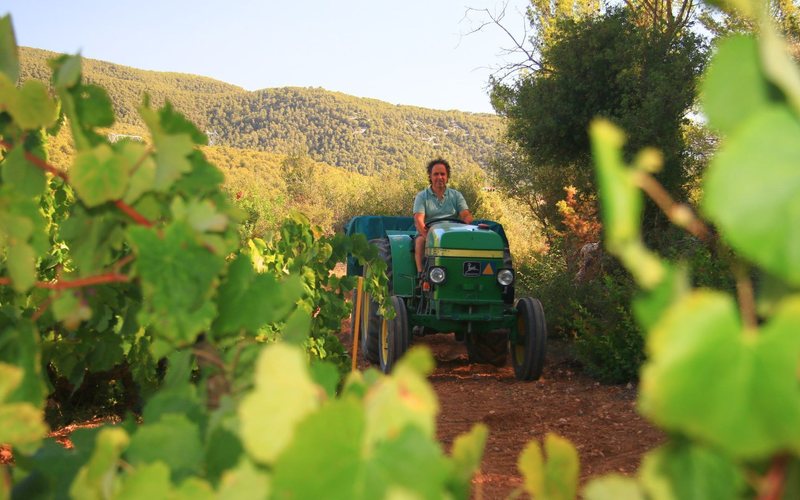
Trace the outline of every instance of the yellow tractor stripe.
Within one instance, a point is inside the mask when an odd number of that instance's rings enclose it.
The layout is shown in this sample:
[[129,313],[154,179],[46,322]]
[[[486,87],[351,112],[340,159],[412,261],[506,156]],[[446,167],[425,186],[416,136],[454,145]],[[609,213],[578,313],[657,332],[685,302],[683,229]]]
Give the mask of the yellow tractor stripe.
[[427,251],[429,256],[440,257],[480,258],[490,258],[503,259],[503,250],[470,250],[454,249],[430,248]]

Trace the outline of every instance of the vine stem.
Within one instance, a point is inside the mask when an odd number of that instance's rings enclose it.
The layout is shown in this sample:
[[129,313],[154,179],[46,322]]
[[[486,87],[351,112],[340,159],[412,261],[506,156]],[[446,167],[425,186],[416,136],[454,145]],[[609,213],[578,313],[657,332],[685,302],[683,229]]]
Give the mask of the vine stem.
[[765,478],[764,488],[759,496],[759,500],[779,500],[782,496],[786,478],[786,474],[789,458],[788,454],[781,454],[773,457],[770,468]]
[[[42,170],[62,179],[65,183],[69,183],[69,179],[67,174],[44,160],[25,150],[25,157],[29,162]],[[114,202],[118,209],[127,215],[138,224],[147,227],[152,227],[154,224],[132,207],[121,200]],[[13,147],[9,142],[0,139],[0,146],[10,151]],[[137,167],[143,162],[150,150],[139,160],[135,166]]]
[[[112,272],[100,275],[64,281],[48,282],[40,281],[35,283],[34,287],[43,289],[60,290],[79,288],[87,286],[102,284],[121,282],[127,282],[131,279],[126,275]],[[10,285],[12,281],[7,277],[0,277],[0,285]]]
[[675,202],[670,195],[658,181],[651,175],[642,171],[637,171],[634,177],[638,186],[646,193],[667,216],[673,223],[685,229],[693,235],[703,241],[709,241],[711,232],[702,220],[699,219],[688,205]]
[[739,304],[742,319],[746,332],[755,332],[757,328],[757,319],[755,301],[755,296],[751,279],[745,266],[740,262],[733,264],[733,270],[736,280],[737,297]]

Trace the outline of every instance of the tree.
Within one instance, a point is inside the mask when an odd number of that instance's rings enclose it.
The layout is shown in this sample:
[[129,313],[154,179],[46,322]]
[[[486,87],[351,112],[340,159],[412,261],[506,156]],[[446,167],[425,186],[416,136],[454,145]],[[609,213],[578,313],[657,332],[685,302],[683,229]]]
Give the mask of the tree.
[[[706,49],[700,37],[686,30],[670,33],[642,26],[636,12],[628,8],[618,8],[604,15],[560,21],[551,41],[542,51],[542,70],[519,76],[513,84],[495,83],[492,90],[493,104],[497,112],[507,118],[507,138],[518,146],[522,154],[518,161],[497,163],[494,171],[500,184],[515,184],[518,198],[524,201],[523,196],[542,205],[541,216],[549,225],[558,220],[555,202],[563,197],[563,188],[570,184],[585,193],[595,193],[587,128],[593,118],[601,116],[616,122],[630,132],[628,151],[637,151],[649,145],[662,151],[664,167],[658,178],[675,196],[682,196],[688,173],[682,166],[681,159],[685,146],[680,126],[695,99],[695,83],[706,62]],[[530,191],[519,186],[527,178]]]

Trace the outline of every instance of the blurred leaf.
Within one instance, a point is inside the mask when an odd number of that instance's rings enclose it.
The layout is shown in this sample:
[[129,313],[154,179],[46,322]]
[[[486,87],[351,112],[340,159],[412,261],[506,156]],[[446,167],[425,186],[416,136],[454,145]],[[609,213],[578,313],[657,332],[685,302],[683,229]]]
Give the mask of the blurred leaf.
[[25,292],[31,288],[36,282],[36,255],[33,249],[30,245],[23,243],[19,243],[12,246],[7,249],[7,265],[13,288],[16,292],[21,293]]
[[800,284],[800,196],[800,170],[796,167],[800,161],[800,123],[786,108],[774,108],[754,116],[729,138],[709,166],[705,179],[703,209],[710,219],[719,226],[722,236],[740,253],[774,274],[785,277],[789,283]]
[[116,474],[121,453],[127,447],[129,440],[128,436],[123,429],[107,427],[101,430],[97,436],[95,447],[90,459],[85,465],[81,467],[69,490],[70,496],[78,500],[88,500],[112,498],[119,492],[120,481]]
[[[283,498],[356,498],[358,490],[357,486],[362,479],[364,466],[361,456],[364,435],[364,417],[360,405],[353,401],[338,400],[330,403],[308,417],[297,425],[293,439],[278,457],[274,466],[273,486],[276,497]],[[315,473],[309,474],[309,469]],[[426,471],[425,477],[431,471]]]
[[132,166],[124,156],[116,155],[108,145],[102,144],[93,149],[79,152],[70,171],[70,177],[71,183],[75,190],[87,207],[94,207],[109,201],[121,199],[126,190],[130,170]]
[[10,14],[0,17],[0,73],[4,74],[10,82],[15,83],[19,80],[19,66],[18,51]]
[[50,62],[51,66],[54,70],[53,79],[55,85],[57,89],[61,89],[73,87],[79,83],[81,75],[81,65],[82,63],[80,55],[61,55]]
[[471,488],[471,481],[475,473],[479,470],[489,430],[485,424],[479,423],[473,426],[468,433],[458,435],[453,443],[451,454],[453,463],[453,470],[451,482],[453,494],[458,498],[468,498]]
[[58,116],[58,107],[55,101],[49,95],[45,84],[37,80],[27,80],[19,90],[18,99],[9,107],[9,111],[19,126],[24,130],[33,130],[50,127],[54,123]]
[[[644,500],[645,497],[638,482],[634,479],[615,474],[611,474],[593,479],[584,487],[582,498],[585,500],[616,500],[620,499],[631,500]],[[680,497],[669,497],[672,498],[682,498]]]
[[340,375],[336,365],[330,362],[317,360],[311,363],[310,368],[311,377],[315,383],[324,389],[329,398],[334,398],[336,395],[336,390],[338,386],[340,378]]
[[1,170],[3,183],[8,185],[13,189],[15,193],[25,197],[36,197],[41,195],[46,186],[46,180],[44,172],[40,169],[27,161],[25,157],[25,150],[21,147],[16,147],[6,154]]
[[282,335],[285,342],[296,345],[302,345],[304,341],[308,338],[311,329],[312,319],[308,311],[301,307],[297,307],[287,320],[282,330]]
[[653,329],[648,339],[649,360],[643,368],[639,399],[641,412],[664,429],[680,432],[713,445],[734,457],[748,459],[764,458],[780,450],[800,450],[800,400],[796,380],[800,358],[800,302],[798,297],[785,301],[770,321],[761,327],[759,332],[743,332],[733,300],[726,295],[709,291],[696,291],[672,306]]
[[23,378],[23,371],[18,367],[4,363],[0,363],[0,443],[10,445],[24,452],[31,452],[37,448],[48,431],[42,411],[28,402],[7,403],[6,399],[21,385]]
[[154,185],[154,189],[165,193],[181,175],[191,171],[191,165],[187,157],[193,151],[194,145],[189,137],[184,134],[180,134],[182,135],[154,137],[156,144],[156,172]]
[[652,290],[641,292],[635,297],[632,306],[633,311],[637,320],[644,330],[648,330],[653,327],[671,304],[690,291],[691,287],[687,270],[684,266],[665,266],[666,275],[659,285]]
[[160,419],[154,423],[147,422],[138,429],[131,439],[130,445],[126,453],[127,460],[134,466],[159,462],[166,463],[174,478],[179,479],[200,472],[202,466],[204,455],[198,426],[182,415],[170,413],[162,415]]
[[745,493],[745,479],[734,462],[709,448],[696,445],[672,443],[660,447],[648,453],[643,459],[640,469],[641,482],[649,498],[656,500],[666,500],[675,498],[703,500],[713,498],[742,498]]
[[0,333],[0,361],[14,365],[22,369],[22,382],[6,398],[6,402],[29,402],[37,408],[42,408],[47,391],[43,378],[40,343],[40,334],[33,323],[28,320],[19,320],[13,327],[9,327]]
[[263,499],[271,497],[271,484],[270,477],[262,471],[257,468],[253,463],[246,459],[243,459],[236,468],[229,470],[224,474],[220,483],[218,498],[220,500],[239,500],[245,498]]
[[[708,117],[710,125],[724,134],[730,134],[754,115],[763,110],[777,99],[778,94],[766,78],[761,67],[758,50],[758,42],[751,36],[736,35],[720,41],[715,55],[703,81],[701,95],[704,111]],[[737,82],[732,86],[731,81]]]
[[104,88],[94,85],[82,85],[75,101],[76,112],[83,128],[88,129],[100,127],[110,127],[114,122],[113,106],[110,98]]
[[243,398],[238,410],[239,417],[241,422],[240,433],[244,445],[249,455],[259,462],[269,464],[274,463],[279,456],[294,440],[296,425],[319,406],[320,389],[311,381],[304,353],[298,348],[282,344],[274,344],[263,349],[258,362],[255,377],[255,389]]
[[91,317],[92,311],[86,305],[81,302],[74,292],[69,289],[55,296],[52,305],[52,309],[54,317],[57,321],[62,322],[65,328],[69,330],[75,330],[83,321],[87,320]]
[[121,489],[116,497],[119,500],[131,500],[169,498],[172,488],[172,484],[170,480],[170,471],[168,466],[162,462],[155,462],[147,464],[142,464],[138,466],[131,472],[124,476]]
[[523,476],[525,490],[533,497],[548,500],[571,500],[576,497],[579,471],[579,461],[577,451],[569,441],[549,432],[545,438],[544,446],[547,457],[546,462],[539,444],[534,439],[528,444],[518,458],[518,467]]

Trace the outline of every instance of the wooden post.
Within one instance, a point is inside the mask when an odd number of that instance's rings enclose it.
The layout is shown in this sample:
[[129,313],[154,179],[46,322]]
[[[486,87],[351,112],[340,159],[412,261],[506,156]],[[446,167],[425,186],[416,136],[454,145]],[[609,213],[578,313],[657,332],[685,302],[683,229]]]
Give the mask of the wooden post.
[[354,322],[351,326],[351,330],[353,339],[352,358],[352,364],[351,371],[356,371],[357,365],[360,327],[361,307],[362,297],[363,277],[359,276],[357,280],[357,286],[354,305],[355,309]]

